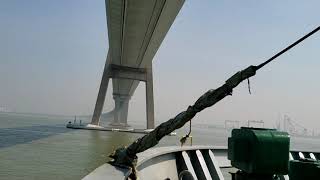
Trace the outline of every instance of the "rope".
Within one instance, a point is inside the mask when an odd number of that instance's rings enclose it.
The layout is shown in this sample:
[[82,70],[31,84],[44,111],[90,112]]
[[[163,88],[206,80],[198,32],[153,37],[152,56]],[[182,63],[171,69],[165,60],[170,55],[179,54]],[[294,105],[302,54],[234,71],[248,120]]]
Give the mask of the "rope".
[[284,49],[273,56],[266,61],[257,66],[256,65],[257,70],[261,68],[278,57],[301,42],[315,33],[320,30],[320,26],[319,26],[312,31],[307,34],[296,41],[290,45],[288,46]]
[[248,84],[248,89],[250,95],[251,93],[250,80],[249,78],[248,78],[247,80]]

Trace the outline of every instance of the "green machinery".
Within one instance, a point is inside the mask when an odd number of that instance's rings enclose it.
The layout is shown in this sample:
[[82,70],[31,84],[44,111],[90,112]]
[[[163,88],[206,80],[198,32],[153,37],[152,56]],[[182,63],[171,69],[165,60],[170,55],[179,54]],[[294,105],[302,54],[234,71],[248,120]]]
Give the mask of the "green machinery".
[[270,180],[274,179],[278,175],[283,175],[288,174],[289,151],[289,147],[290,141],[289,134],[285,132],[281,132],[273,129],[251,128],[243,127],[239,129],[233,129],[231,138],[228,139],[228,158],[233,166],[239,169],[237,173],[233,175],[233,180]]
[[289,174],[290,180],[315,180],[320,178],[320,162],[312,159],[302,159],[298,160],[294,160],[290,161],[289,170]]
[[272,180],[283,179],[283,175],[289,175],[290,180],[315,180],[320,178],[320,162],[312,159],[305,158],[297,160],[293,160],[289,162],[289,150],[290,138],[288,133],[278,131],[274,129],[252,128],[243,127],[239,129],[233,129],[232,135],[228,140],[228,159],[231,160],[231,165],[239,169],[239,171],[232,176],[232,180]]

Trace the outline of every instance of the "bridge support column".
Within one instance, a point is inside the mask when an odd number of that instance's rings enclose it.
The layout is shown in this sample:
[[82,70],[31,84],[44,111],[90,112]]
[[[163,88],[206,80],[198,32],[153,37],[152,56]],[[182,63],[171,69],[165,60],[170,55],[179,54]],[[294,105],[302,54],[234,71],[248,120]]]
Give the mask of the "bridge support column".
[[128,110],[130,97],[129,95],[125,95],[113,94],[114,102],[115,100],[114,118],[114,122],[110,123],[111,126],[118,126],[127,127],[129,126],[127,122]]
[[100,121],[100,118],[104,104],[106,95],[109,82],[109,64],[107,60],[106,62],[102,78],[98,94],[97,100],[96,102],[94,111],[92,119],[91,124],[95,125],[99,125]]
[[120,107],[121,105],[118,97],[113,97],[115,102],[114,115],[114,121],[109,125],[114,126],[119,126],[120,124],[119,118],[120,114],[119,113]]
[[[147,125],[147,129],[152,129],[155,127],[154,118],[154,108],[153,85],[153,80],[152,63],[145,68],[138,68],[128,67],[111,64],[106,63],[97,99],[91,124],[95,125],[99,125],[100,121],[100,118],[104,104],[108,86],[109,80],[111,78],[126,79],[133,80],[137,80],[145,82],[146,88],[146,107]],[[128,110],[129,105],[130,95],[116,94],[112,94],[115,102],[114,117],[114,122],[109,125],[115,126],[128,126],[127,122]]]
[[155,127],[154,118],[154,104],[153,87],[153,77],[152,64],[146,68],[146,107],[147,125],[147,129],[152,129]]
[[121,110],[120,123],[124,126],[129,126],[127,122],[128,114],[129,102],[129,98],[124,98],[126,99],[121,100]]

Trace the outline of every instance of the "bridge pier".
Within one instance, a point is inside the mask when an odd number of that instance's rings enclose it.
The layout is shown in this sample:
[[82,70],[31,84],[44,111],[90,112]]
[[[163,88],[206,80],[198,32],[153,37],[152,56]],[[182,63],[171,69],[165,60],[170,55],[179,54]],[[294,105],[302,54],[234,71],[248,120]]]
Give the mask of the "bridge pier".
[[146,107],[147,125],[147,129],[152,129],[155,127],[154,118],[154,102],[153,85],[153,78],[152,65],[150,65],[150,66],[146,68],[146,80],[145,85],[146,83]]
[[129,105],[130,96],[129,95],[125,95],[113,94],[113,98],[115,102],[114,117],[114,121],[111,123],[110,124],[111,126],[115,126],[128,127],[129,126],[127,122],[128,111]]
[[[91,124],[95,125],[99,125],[100,121],[100,118],[104,104],[108,85],[110,78],[117,79],[124,79],[137,80],[145,82],[146,88],[146,101],[147,129],[153,129],[155,124],[154,121],[154,109],[153,86],[153,79],[152,64],[151,64],[145,68],[137,68],[122,66],[111,64],[106,63],[98,95]],[[129,103],[131,96],[126,94],[125,95],[121,94],[115,94],[114,92],[113,97],[115,102],[114,117],[114,121],[109,125],[114,126],[128,127],[129,126],[127,122]]]
[[[99,126],[100,121],[100,117],[103,109],[104,104],[107,91],[109,82],[109,64],[107,60],[106,62],[102,78],[98,94],[93,115],[91,124]],[[109,58],[109,53],[108,56]]]

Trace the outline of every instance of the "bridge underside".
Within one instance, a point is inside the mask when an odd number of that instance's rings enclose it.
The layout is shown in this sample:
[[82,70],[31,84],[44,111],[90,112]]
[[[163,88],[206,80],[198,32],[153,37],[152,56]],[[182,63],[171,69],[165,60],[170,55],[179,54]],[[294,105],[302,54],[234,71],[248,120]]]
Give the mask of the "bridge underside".
[[185,0],[106,0],[106,5],[109,45],[109,49],[105,67],[92,120],[91,124],[99,125],[100,118],[104,103],[109,80],[112,79],[113,89],[113,97],[115,102],[114,117],[114,121],[111,125],[123,126],[127,126],[127,120],[129,104],[129,100],[135,91],[140,81],[144,81],[146,85],[147,125],[148,129],[154,128],[154,113],[153,90],[152,65],[152,60],[160,45],[182,6]]

